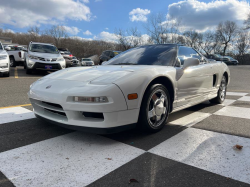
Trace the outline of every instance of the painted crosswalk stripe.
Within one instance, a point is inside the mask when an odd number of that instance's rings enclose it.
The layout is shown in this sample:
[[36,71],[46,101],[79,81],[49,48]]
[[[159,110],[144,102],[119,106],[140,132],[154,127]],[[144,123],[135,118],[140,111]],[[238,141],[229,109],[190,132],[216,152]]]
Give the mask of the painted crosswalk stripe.
[[188,115],[178,119],[170,122],[169,124],[175,125],[179,125],[189,127],[197,123],[210,116],[212,114],[200,112],[194,112]]
[[213,114],[217,115],[226,116],[234,117],[243,118],[250,119],[250,108],[237,107],[231,106],[227,106],[218,111]]
[[[250,153],[250,139],[236,136],[223,134],[209,131],[192,128],[188,128],[175,136],[169,139],[155,147],[148,151],[149,152],[190,165],[208,171],[227,177],[233,178],[233,179],[248,183],[250,184],[250,161],[249,157]],[[244,146],[242,150],[238,150],[233,147],[237,144]]]
[[244,96],[248,94],[248,93],[234,92],[227,92],[226,95],[231,96]]
[[244,96],[238,99],[240,101],[249,101],[250,103],[250,96]]
[[223,103],[218,105],[227,106],[235,102],[237,100],[229,99],[225,99]]
[[1,153],[0,156],[1,170],[8,179],[11,179],[15,186],[23,187],[32,186],[48,186],[52,187],[71,186],[85,186],[93,182],[126,163],[144,153],[144,151],[140,149],[100,136],[78,132],[68,134],[15,149]]
[[11,108],[8,108],[0,109],[0,124],[12,122],[17,121],[28,119],[34,118],[35,116],[33,112],[29,110],[22,107],[15,107]]

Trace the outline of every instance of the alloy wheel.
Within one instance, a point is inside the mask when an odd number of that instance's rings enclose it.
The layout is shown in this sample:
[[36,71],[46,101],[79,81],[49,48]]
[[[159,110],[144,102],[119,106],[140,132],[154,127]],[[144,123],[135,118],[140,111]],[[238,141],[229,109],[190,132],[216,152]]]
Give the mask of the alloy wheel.
[[168,99],[166,93],[161,89],[156,89],[150,96],[147,105],[147,118],[149,123],[151,127],[156,128],[162,124],[162,122],[166,119],[168,112]]
[[219,90],[220,88],[220,99],[223,101],[225,99],[226,93],[226,79],[224,75],[222,78],[221,84]]

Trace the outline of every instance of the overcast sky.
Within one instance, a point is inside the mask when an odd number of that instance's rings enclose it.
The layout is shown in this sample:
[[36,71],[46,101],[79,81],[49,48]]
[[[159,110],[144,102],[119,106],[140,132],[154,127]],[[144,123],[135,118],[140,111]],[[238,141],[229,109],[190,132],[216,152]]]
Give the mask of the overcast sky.
[[146,34],[143,29],[143,25],[147,23],[148,17],[152,14],[161,13],[165,14],[166,18],[180,19],[184,29],[194,29],[200,31],[204,31],[210,29],[214,29],[219,22],[229,20],[235,21],[241,24],[250,11],[249,1],[231,0],[210,1],[206,0],[201,1],[195,0],[176,1],[170,0],[111,0],[0,0],[0,28],[9,29],[15,32],[26,32],[32,26],[37,26],[43,29],[48,28],[52,25],[64,25],[69,35],[84,38],[94,39],[115,40],[113,33],[116,28],[123,28],[138,27],[142,32],[142,34]]

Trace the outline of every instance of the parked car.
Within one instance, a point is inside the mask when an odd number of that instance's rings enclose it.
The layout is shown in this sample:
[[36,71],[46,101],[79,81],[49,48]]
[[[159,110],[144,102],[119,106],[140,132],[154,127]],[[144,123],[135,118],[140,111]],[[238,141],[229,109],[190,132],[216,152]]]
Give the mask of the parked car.
[[84,66],[94,66],[95,65],[91,58],[82,58],[81,61],[81,65]]
[[[126,51],[121,55],[110,60],[104,65],[86,69],[82,67],[78,68],[77,72],[75,67],[46,76],[40,81],[33,83],[28,94],[36,116],[50,122],[64,127],[96,133],[113,133],[136,127],[137,126],[151,132],[157,132],[166,126],[166,122],[169,114],[203,102],[207,100],[216,103],[221,103],[225,100],[227,88],[230,81],[230,72],[228,67],[225,63],[211,62],[204,57],[192,48],[175,44],[161,44],[157,45],[140,46]],[[182,65],[180,59],[185,59]],[[203,63],[198,59],[204,59]]]
[[58,49],[65,60],[66,62],[66,67],[72,67],[73,65],[72,60],[73,56],[71,52],[66,48],[58,48]]
[[224,56],[230,60],[224,62],[227,64],[228,65],[238,65],[239,63],[237,60],[229,56]]
[[120,53],[122,52],[120,51],[114,51],[109,50],[102,52],[102,53],[99,58],[100,60],[100,64],[102,64],[102,62],[107,61],[114,57]]
[[226,57],[224,57],[218,54],[210,54],[206,56],[208,59],[213,59],[217,61],[222,61],[225,62],[230,60]]
[[10,73],[10,62],[8,53],[4,50],[3,46],[0,42],[0,72],[3,76],[8,77],[9,77]]
[[5,50],[6,50],[9,56],[10,61],[10,65],[11,67],[15,67],[19,65],[23,65],[25,61],[26,50],[25,49],[23,46],[17,46],[7,45],[9,46],[5,46]]
[[33,70],[45,70],[54,71],[58,70],[63,69],[67,66],[65,60],[56,47],[52,44],[44,43],[30,42],[28,49],[28,51],[26,57],[26,61],[25,65],[26,71],[27,74],[31,74]]
[[76,67],[77,66],[81,66],[78,59],[74,56],[72,58],[72,66]]

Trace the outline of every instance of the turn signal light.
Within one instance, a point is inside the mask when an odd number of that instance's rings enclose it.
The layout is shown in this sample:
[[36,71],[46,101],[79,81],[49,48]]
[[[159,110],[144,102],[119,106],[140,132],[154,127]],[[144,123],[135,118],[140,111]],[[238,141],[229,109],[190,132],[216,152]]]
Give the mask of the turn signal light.
[[138,98],[138,97],[137,93],[132,93],[134,94],[129,94],[128,96],[128,100],[133,100]]

